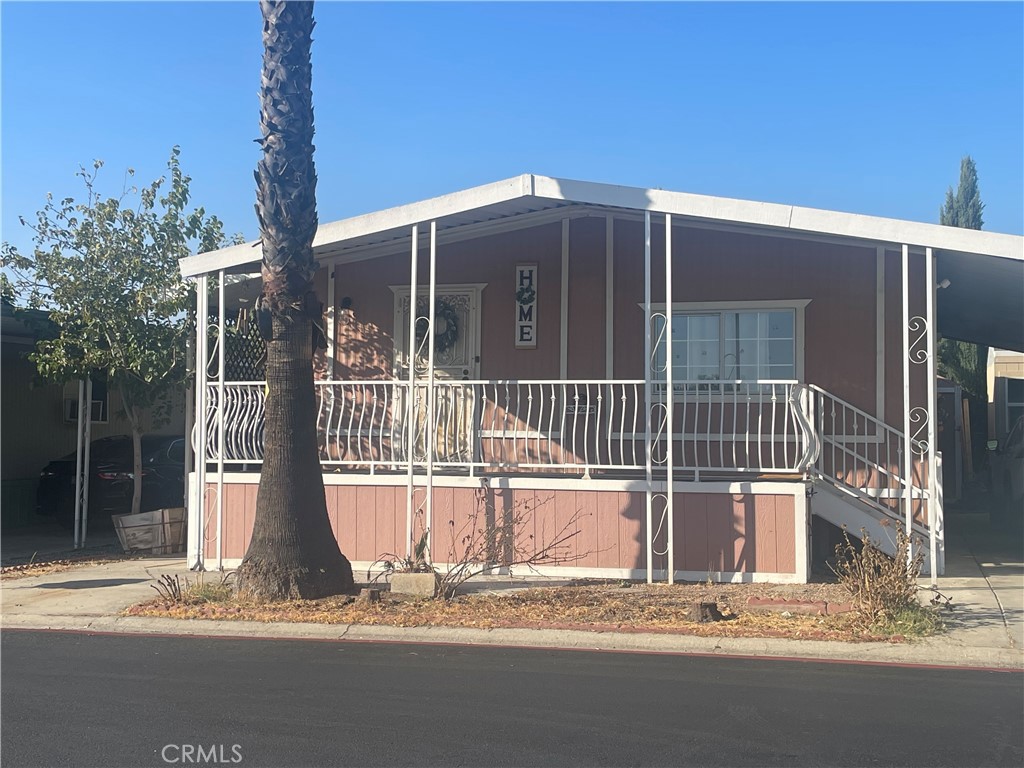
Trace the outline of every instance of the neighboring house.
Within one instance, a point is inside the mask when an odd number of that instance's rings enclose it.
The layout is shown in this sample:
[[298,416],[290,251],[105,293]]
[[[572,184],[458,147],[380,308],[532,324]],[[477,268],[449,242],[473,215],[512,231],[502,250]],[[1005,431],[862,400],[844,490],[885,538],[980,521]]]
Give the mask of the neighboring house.
[[987,368],[989,403],[988,437],[1002,445],[1017,419],[1024,417],[1024,353],[1020,352],[1000,349],[990,349]]
[[[36,491],[40,471],[50,461],[76,450],[78,394],[77,383],[62,385],[39,381],[35,365],[27,357],[48,324],[45,313],[33,310],[15,309],[5,301],[2,305],[0,333],[0,392],[2,396],[0,462],[2,524],[5,530],[35,522]],[[116,389],[108,389],[102,380],[96,380],[93,389],[91,439],[131,433]],[[147,432],[167,434],[182,434],[184,425],[184,395],[179,395],[173,405],[171,421],[156,429],[147,423]]]
[[[569,558],[552,570],[567,575],[741,581],[805,581],[828,528],[811,519],[862,530],[889,547],[894,525],[909,518],[937,571],[942,571],[943,543],[934,361],[936,335],[1024,350],[1023,240],[1014,236],[788,206],[527,176],[321,226],[314,243],[330,347],[318,391],[323,466],[329,514],[343,550],[360,569],[385,552],[405,553],[426,527],[435,563],[447,561],[451,538],[475,508],[499,517],[518,505],[532,509],[537,539],[573,520],[579,531]],[[190,492],[190,566],[227,567],[240,562],[251,534],[258,476],[262,447],[263,382],[221,379],[207,328],[196,337],[211,365],[199,370],[196,438],[208,461],[196,465]],[[260,250],[248,244],[183,259],[182,274],[198,279],[201,298],[209,275],[255,272]],[[426,343],[432,273],[435,352],[432,369]],[[240,317],[238,305],[224,301],[225,325]],[[417,320],[409,321],[413,285]],[[417,351],[410,374],[410,335]],[[950,283],[936,298],[937,281]]]

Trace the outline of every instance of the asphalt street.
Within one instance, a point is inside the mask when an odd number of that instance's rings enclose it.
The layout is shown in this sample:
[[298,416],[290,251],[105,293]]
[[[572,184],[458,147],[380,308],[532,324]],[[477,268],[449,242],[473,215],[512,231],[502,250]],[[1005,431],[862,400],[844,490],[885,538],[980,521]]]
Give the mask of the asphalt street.
[[5,630],[2,636],[0,711],[4,768],[27,766],[147,766],[213,764],[249,766],[871,766],[1020,766],[1024,761],[1024,674],[1013,672],[651,654],[365,643],[111,635]]

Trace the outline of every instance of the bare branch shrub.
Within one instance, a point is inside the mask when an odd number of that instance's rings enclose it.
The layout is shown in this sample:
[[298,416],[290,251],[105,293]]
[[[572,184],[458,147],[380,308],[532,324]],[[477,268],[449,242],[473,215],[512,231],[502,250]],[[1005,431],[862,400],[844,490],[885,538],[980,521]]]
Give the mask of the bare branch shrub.
[[916,545],[902,526],[896,525],[896,554],[892,558],[880,549],[877,542],[871,540],[866,531],[862,528],[862,544],[851,542],[847,529],[843,528],[843,542],[836,546],[836,563],[830,566],[841,584],[849,591],[855,608],[867,623],[874,624],[890,620],[908,610],[920,607],[917,597],[919,579],[924,559],[924,548]]
[[488,505],[480,494],[480,500],[459,530],[453,521],[449,521],[449,539],[448,560],[450,567],[446,573],[439,573],[440,581],[439,595],[450,600],[465,582],[496,567],[514,568],[520,565],[532,570],[541,565],[554,565],[587,556],[590,552],[574,552],[570,545],[579,533],[578,523],[585,515],[577,511],[564,524],[549,535],[543,530],[534,535],[536,505],[522,501],[497,514],[492,505]]
[[155,584],[149,585],[157,591],[161,598],[172,603],[181,603],[183,600],[183,588],[179,576],[176,575],[162,574]]

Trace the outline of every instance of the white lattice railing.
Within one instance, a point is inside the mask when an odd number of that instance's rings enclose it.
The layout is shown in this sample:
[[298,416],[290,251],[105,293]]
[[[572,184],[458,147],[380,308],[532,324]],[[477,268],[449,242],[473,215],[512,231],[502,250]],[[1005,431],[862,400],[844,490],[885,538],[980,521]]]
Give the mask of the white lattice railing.
[[[435,381],[433,403],[428,403],[426,381],[416,383],[410,416],[408,381],[317,382],[318,424],[323,465],[380,470],[406,469],[410,428],[414,429],[414,463],[425,463],[428,436],[435,468],[589,473],[593,470],[642,470],[646,467],[647,421],[643,380],[573,381],[445,381]],[[816,456],[818,445],[807,413],[806,388],[793,381],[676,381],[671,435],[675,471],[804,472]],[[264,382],[231,382],[223,385],[225,465],[256,464],[262,460]],[[666,462],[669,439],[663,386],[654,385],[651,404],[651,460],[655,471]],[[209,461],[218,460],[220,385],[209,384],[206,455]]]

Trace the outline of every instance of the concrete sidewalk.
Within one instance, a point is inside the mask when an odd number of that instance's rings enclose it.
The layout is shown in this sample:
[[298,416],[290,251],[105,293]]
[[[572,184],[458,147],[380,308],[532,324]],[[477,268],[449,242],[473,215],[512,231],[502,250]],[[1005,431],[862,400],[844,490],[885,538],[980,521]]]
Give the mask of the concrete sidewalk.
[[359,641],[479,644],[779,657],[1024,669],[1024,561],[1011,553],[1016,542],[987,534],[987,519],[965,517],[954,522],[947,549],[947,575],[939,580],[938,590],[953,601],[947,617],[952,629],[941,637],[901,644],[734,638],[709,638],[664,634],[518,629],[483,630],[439,627],[404,628],[377,626],[301,624],[161,619],[119,616],[123,608],[156,595],[151,586],[163,573],[197,578],[187,571],[181,558],[149,558],[96,564],[49,575],[4,580],[0,587],[1,627],[195,635],[210,635]]
[[50,561],[75,557],[114,555],[122,553],[122,548],[115,532],[111,528],[89,532],[83,548],[75,549],[73,532],[53,522],[40,522],[32,526],[12,531],[5,531],[0,539],[0,564],[6,566],[38,561]]

